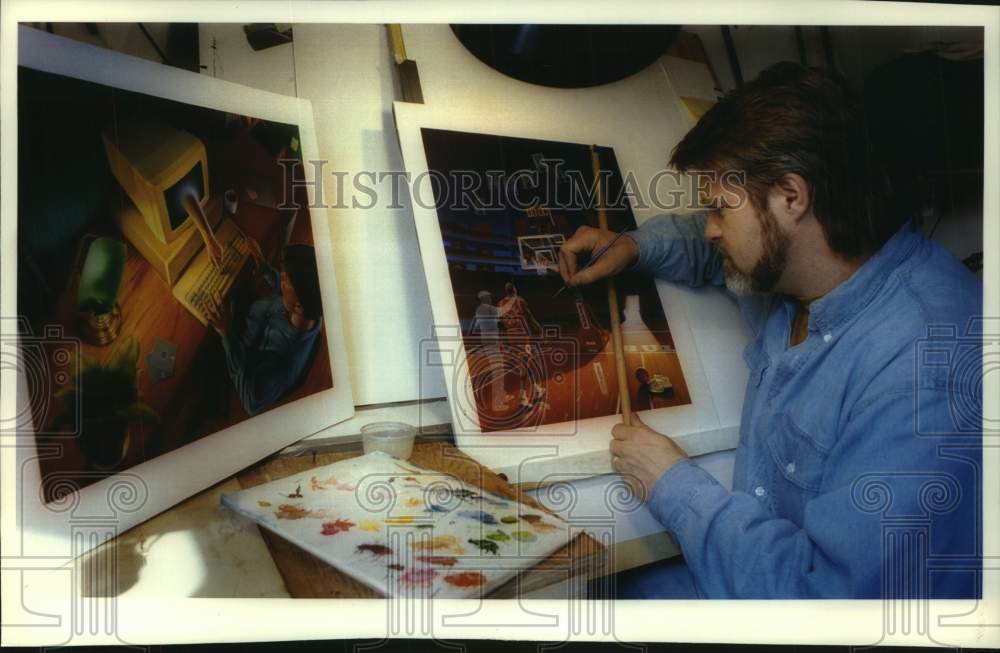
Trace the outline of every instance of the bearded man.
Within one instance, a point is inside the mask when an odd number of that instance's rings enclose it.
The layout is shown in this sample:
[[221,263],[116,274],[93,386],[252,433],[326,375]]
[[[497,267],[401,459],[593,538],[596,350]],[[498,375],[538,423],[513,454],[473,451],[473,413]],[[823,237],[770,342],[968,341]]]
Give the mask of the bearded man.
[[[871,159],[862,114],[842,80],[828,72],[788,63],[775,65],[713,106],[672,151],[671,166],[705,180],[705,210],[689,215],[657,215],[623,238],[589,268],[580,269],[577,258],[600,250],[615,234],[584,226],[560,251],[560,273],[568,286],[584,285],[634,266],[678,284],[723,286],[734,296],[753,336],[743,355],[749,369],[731,492],[698,466],[672,440],[639,422],[614,427],[610,447],[613,465],[678,543],[684,557],[619,574],[618,598],[940,598],[981,596],[981,397],[982,283],[939,245],[926,239],[887,201],[878,167]],[[968,361],[972,375],[955,371],[959,360]]]

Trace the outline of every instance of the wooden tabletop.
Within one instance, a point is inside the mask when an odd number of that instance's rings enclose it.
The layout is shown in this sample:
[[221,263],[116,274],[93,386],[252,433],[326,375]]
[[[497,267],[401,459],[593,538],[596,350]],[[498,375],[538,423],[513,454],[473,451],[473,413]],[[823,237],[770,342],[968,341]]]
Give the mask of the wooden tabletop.
[[[260,530],[290,595],[295,598],[381,598],[380,594],[279,536],[265,529]],[[604,546],[582,531],[565,546],[532,568],[522,572],[502,586],[490,593],[489,598],[505,598],[523,595],[554,583],[599,575],[605,556]],[[478,487],[545,512],[551,512],[532,498],[451,445],[441,442],[416,443],[409,461],[415,465],[449,474]],[[362,455],[361,445],[343,451],[305,452],[299,455],[268,459],[238,475],[240,486],[244,489],[303,472],[309,469]]]

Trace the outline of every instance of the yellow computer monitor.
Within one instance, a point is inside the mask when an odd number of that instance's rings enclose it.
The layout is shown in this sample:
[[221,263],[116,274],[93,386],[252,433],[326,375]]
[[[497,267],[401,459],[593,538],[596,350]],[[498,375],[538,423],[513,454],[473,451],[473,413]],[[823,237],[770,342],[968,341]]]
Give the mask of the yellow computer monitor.
[[187,194],[193,193],[203,207],[209,199],[209,184],[207,154],[204,144],[194,135],[159,122],[135,120],[112,123],[104,130],[103,139],[111,170],[142,216],[153,237],[164,245],[169,244],[193,225],[182,201]]

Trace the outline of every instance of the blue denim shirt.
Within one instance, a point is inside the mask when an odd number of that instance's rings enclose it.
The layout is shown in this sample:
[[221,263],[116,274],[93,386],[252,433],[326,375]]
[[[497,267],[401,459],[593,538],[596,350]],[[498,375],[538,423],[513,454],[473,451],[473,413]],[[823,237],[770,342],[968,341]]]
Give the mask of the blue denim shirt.
[[[752,295],[736,298],[754,337],[743,353],[751,373],[743,405],[732,492],[688,459],[665,472],[651,491],[649,509],[677,540],[701,596],[710,598],[901,597],[971,597],[980,595],[981,517],[981,385],[982,283],[941,247],[906,226],[843,283],[811,305],[807,338],[794,348],[788,344],[796,303],[781,295]],[[703,235],[707,212],[685,216],[657,216],[630,234],[639,246],[638,266],[661,278],[691,285],[724,285],[721,254]]]
[[[308,370],[316,349],[322,323],[322,318],[309,330],[301,331],[293,327],[282,302],[281,293],[257,299],[250,307],[242,330],[222,338],[229,374],[245,411],[252,416],[266,410],[300,382]],[[273,288],[280,288],[280,272],[268,265],[263,271],[265,283]]]

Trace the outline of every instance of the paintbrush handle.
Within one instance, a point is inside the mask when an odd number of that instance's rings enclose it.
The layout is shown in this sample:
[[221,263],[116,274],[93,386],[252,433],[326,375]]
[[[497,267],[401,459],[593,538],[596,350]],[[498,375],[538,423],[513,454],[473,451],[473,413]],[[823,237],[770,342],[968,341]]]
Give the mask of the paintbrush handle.
[[[611,240],[596,253],[580,271],[584,270],[588,268],[592,265],[612,247],[628,230],[628,228],[626,228],[616,234],[612,240]],[[606,225],[602,228],[607,229]],[[605,224],[606,224],[606,216],[605,218]]]
[[[623,422],[627,425],[632,425],[632,413],[620,320],[618,299],[613,277],[609,277],[606,281],[614,355]],[[603,190],[600,180],[600,160],[595,147],[591,146],[591,151],[593,171],[596,186],[598,205],[598,224],[601,229],[608,230],[606,210],[603,199]],[[601,252],[602,255],[625,231],[621,231]],[[595,256],[592,262],[599,256]]]

